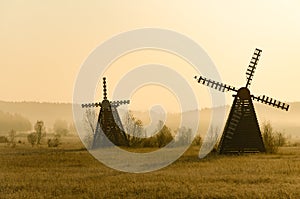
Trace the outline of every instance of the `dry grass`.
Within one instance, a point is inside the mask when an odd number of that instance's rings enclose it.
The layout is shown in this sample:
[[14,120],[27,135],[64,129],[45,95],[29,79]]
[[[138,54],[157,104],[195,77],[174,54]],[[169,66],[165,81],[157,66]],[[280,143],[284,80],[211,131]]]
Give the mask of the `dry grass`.
[[300,198],[300,148],[281,148],[277,155],[256,154],[239,156],[216,156],[212,155],[203,160],[197,159],[199,147],[193,147],[180,159],[168,167],[158,171],[144,174],[134,174],[119,172],[106,167],[93,158],[79,143],[69,139],[58,149],[50,149],[45,147],[35,148],[25,145],[20,145],[13,149],[9,148],[5,145],[0,145],[0,198],[125,198]]

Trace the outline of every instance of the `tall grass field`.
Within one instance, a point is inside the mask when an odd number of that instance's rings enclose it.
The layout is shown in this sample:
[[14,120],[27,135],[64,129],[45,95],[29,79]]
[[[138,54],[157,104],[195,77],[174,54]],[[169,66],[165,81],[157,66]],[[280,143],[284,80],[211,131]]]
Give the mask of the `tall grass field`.
[[31,147],[29,144],[18,144],[15,148],[11,148],[4,144],[0,145],[0,199],[11,198],[64,198],[68,199],[87,198],[206,198],[300,198],[300,147],[281,147],[277,154],[254,154],[223,156],[212,154],[203,159],[198,159],[199,146],[193,146],[177,161],[165,168],[154,172],[139,174],[125,173],[108,168],[90,155],[81,144],[77,137],[71,137],[63,139],[63,144],[56,148],[49,148],[45,145]]

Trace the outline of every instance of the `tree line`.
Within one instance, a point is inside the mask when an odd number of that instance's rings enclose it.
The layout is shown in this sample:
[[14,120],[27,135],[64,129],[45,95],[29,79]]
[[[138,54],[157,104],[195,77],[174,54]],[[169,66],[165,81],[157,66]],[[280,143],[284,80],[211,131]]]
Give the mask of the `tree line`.
[[191,129],[186,127],[182,127],[173,131],[166,125],[165,125],[163,121],[159,121],[157,125],[156,134],[152,136],[147,137],[145,129],[144,129],[142,121],[134,117],[134,115],[130,111],[123,117],[125,131],[127,132],[127,138],[129,141],[129,147],[157,147],[159,148],[164,147],[170,143],[170,142],[174,141],[176,146],[186,146],[190,144],[197,145],[201,145],[201,138],[198,134],[193,140],[193,133]]
[[32,129],[32,125],[28,119],[19,114],[15,113],[16,114],[6,113],[0,110],[0,131],[3,132],[7,132],[13,129],[17,131],[28,131]]
[[[48,147],[55,147],[60,146],[61,142],[60,140],[62,136],[65,136],[69,134],[70,130],[72,130],[73,131],[75,127],[71,125],[67,125],[69,124],[64,120],[56,120],[53,126],[52,132],[47,135],[46,127],[43,121],[41,120],[37,120],[37,121],[34,125],[34,126],[33,130],[29,129],[25,129],[28,130],[32,130],[30,131],[32,132],[27,135],[27,141],[32,147],[36,145],[38,146],[44,144],[45,144],[45,139],[47,136],[46,144],[47,142]],[[18,136],[17,133],[18,131],[13,128],[6,132],[8,132],[7,136],[0,136],[0,143],[7,143],[9,147],[14,147],[18,144],[17,143],[21,144],[23,143],[24,145],[24,141],[20,141],[23,139],[17,141]]]
[[[173,131],[166,125],[165,125],[163,121],[159,121],[157,125],[156,132],[153,136],[147,136],[147,133],[141,120],[135,117],[131,111],[127,112],[122,118],[124,130],[126,134],[128,142],[129,147],[137,148],[148,147],[157,147],[159,148],[164,147],[174,140],[176,146],[186,146],[191,143],[194,145],[201,145],[201,139],[200,135],[196,135],[193,140],[193,131],[189,128],[183,127]],[[84,122],[87,133],[84,141],[87,147],[90,148],[92,144],[96,126],[97,122],[97,115],[92,109],[87,109],[85,113]]]
[[[129,147],[134,147],[138,148],[147,147],[163,147],[169,144],[173,139],[176,146],[187,146],[188,144],[195,145],[201,145],[202,141],[201,137],[198,133],[194,138],[193,133],[190,128],[182,127],[172,132],[172,130],[168,127],[161,121],[157,124],[157,132],[152,136],[147,136],[147,133],[144,128],[142,121],[134,116],[132,112],[128,111],[122,118],[124,130],[126,133],[127,138],[129,142]],[[274,130],[270,122],[264,122],[261,129],[263,139],[267,153],[276,153],[280,147],[288,145],[288,140],[284,133]],[[87,146],[90,147],[94,136],[95,128],[97,121],[97,114],[89,108],[86,112],[84,120],[87,133],[86,139],[84,140]],[[217,150],[219,142],[218,136],[219,128],[213,128],[211,132],[206,136],[210,136],[209,139],[211,143],[215,143],[213,151]]]

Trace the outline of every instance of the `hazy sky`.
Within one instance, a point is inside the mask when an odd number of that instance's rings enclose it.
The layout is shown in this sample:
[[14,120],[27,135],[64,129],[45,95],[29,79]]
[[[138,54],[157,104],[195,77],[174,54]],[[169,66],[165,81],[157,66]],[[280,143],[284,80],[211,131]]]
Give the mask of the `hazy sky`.
[[[24,1],[4,0],[0,2],[0,100],[27,101],[71,102],[75,79],[81,65],[92,50],[104,41],[116,34],[129,30],[146,27],[164,28],[174,30],[191,38],[204,48],[217,67],[224,82],[238,87],[245,84],[245,72],[255,47],[261,48],[263,52],[252,84],[251,91],[258,94],[265,94],[283,101],[300,101],[299,85],[300,51],[300,0],[282,0],[274,1],[260,0],[242,1],[238,0],[216,1],[146,0],[70,1],[50,1],[28,0]],[[153,60],[153,62],[165,62],[162,60]]]

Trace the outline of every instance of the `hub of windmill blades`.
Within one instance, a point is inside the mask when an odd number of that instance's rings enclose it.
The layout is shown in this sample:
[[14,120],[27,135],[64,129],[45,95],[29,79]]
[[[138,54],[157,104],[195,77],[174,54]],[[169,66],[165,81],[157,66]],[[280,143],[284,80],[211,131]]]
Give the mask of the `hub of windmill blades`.
[[244,87],[240,88],[237,92],[237,96],[242,100],[250,100],[251,96],[250,94],[250,90],[248,88]]
[[195,78],[199,83],[207,86],[222,92],[227,91],[232,91],[237,93],[233,95],[234,99],[221,139],[218,148],[219,154],[232,153],[259,152],[264,152],[266,151],[259,126],[254,107],[252,100],[255,100],[261,103],[273,106],[273,107],[288,111],[289,105],[269,97],[264,96],[257,96],[251,95],[249,88],[252,82],[255,70],[261,54],[262,50],[256,48],[246,72],[246,80],[247,78],[246,86],[241,88],[237,90],[235,87],[231,86],[211,80],[201,76],[195,76]]
[[105,99],[105,100],[102,101],[102,105],[101,108],[106,109],[110,108],[110,102],[109,101]]

